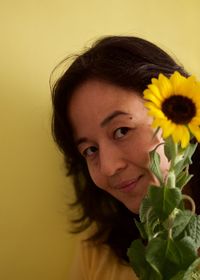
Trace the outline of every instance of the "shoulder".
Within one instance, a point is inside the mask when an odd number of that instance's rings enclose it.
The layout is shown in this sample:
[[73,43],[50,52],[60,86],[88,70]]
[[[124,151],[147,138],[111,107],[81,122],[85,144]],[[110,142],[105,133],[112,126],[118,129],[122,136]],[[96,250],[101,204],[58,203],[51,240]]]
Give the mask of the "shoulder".
[[91,242],[84,241],[80,241],[79,244],[77,253],[78,263],[78,267],[76,264],[76,269],[80,269],[81,279],[88,280],[101,280],[99,279],[110,280],[114,279],[120,280],[124,279],[131,280],[136,280],[137,278],[134,273],[131,267],[127,265],[121,263],[112,251],[109,246],[105,245],[98,245]]

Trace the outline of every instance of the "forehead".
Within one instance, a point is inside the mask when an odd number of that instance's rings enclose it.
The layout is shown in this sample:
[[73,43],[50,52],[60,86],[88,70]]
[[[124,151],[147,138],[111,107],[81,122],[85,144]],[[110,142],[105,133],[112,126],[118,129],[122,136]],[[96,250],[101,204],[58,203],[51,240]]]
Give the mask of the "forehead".
[[86,82],[77,89],[74,92],[70,101],[68,109],[68,116],[74,129],[78,126],[80,131],[80,128],[88,126],[92,122],[97,124],[102,122],[103,118],[110,114],[114,111],[125,111],[128,113],[135,111],[134,115],[141,114],[141,110],[144,110],[143,101],[140,95],[136,92],[132,90],[128,90],[108,83],[96,80],[92,80]]
[[82,109],[87,108],[85,109],[90,110],[95,107],[95,110],[101,109],[101,107],[108,108],[113,105],[119,103],[123,104],[123,102],[129,102],[129,100],[135,98],[137,103],[138,99],[142,100],[142,99],[139,93],[133,90],[127,89],[122,88],[118,86],[102,81],[96,80],[89,80],[80,86],[74,91],[70,101],[68,109],[69,115],[71,115],[75,112],[77,108]]

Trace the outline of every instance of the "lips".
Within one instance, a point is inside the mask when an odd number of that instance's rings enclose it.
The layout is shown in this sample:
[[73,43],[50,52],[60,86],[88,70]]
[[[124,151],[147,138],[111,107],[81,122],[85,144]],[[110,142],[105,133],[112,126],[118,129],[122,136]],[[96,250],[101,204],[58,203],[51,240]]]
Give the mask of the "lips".
[[143,175],[140,175],[138,178],[125,181],[124,181],[119,184],[115,186],[116,189],[122,192],[129,192],[133,190],[137,185],[139,181]]

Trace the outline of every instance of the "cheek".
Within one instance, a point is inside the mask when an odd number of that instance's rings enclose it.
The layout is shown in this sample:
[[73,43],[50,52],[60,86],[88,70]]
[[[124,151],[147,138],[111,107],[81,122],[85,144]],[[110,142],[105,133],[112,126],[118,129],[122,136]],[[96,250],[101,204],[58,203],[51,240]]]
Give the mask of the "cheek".
[[146,134],[144,134],[140,137],[136,138],[127,150],[127,154],[130,158],[131,156],[133,160],[134,161],[138,163],[138,165],[148,168],[149,164],[149,160],[150,160],[149,156],[149,152],[155,147],[155,145],[152,141],[152,137],[149,137],[148,133],[145,138],[144,135]]
[[170,164],[168,161],[167,157],[165,156],[164,149],[164,145],[160,145],[157,150],[158,154],[159,152],[160,158],[160,166],[161,170],[164,174],[165,176],[168,171]]
[[162,131],[158,132],[158,134],[155,138],[154,145],[154,149],[157,145],[158,146],[156,150],[160,156],[160,166],[161,170],[165,176],[168,171],[170,163],[168,161],[167,157],[165,156],[164,149],[164,141],[161,136],[161,132]]
[[106,183],[104,178],[103,177],[103,175],[102,177],[99,171],[98,173],[98,168],[93,166],[88,166],[89,173],[92,180],[95,184],[98,187],[102,189],[106,189],[106,185],[105,187]]
[[164,170],[169,166],[167,159],[164,154],[164,145],[158,145],[162,143],[163,143],[163,139],[159,136],[154,137],[154,133],[152,129],[151,128],[147,128],[142,131],[134,141],[132,145],[129,148],[127,152],[133,151],[131,155],[135,154],[134,157],[140,166],[142,166],[146,168],[149,168],[150,158],[149,153],[158,146],[157,151],[160,155],[161,159],[161,169]]

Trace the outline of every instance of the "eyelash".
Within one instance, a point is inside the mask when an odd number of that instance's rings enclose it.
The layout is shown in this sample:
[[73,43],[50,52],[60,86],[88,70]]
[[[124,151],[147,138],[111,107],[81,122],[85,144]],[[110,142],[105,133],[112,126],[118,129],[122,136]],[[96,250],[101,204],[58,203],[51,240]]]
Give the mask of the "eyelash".
[[[120,139],[124,137],[128,132],[130,129],[131,128],[125,127],[121,127],[117,129],[114,131],[114,139]],[[123,135],[119,137],[119,135],[117,138],[117,132],[121,130],[121,131],[125,130],[124,135],[122,132]]]
[[[120,139],[124,137],[128,132],[131,129],[127,127],[121,127],[119,128],[118,128],[114,131],[113,136],[114,139],[117,140],[115,139]],[[83,152],[82,154],[85,158],[94,156],[94,154],[98,149],[98,148],[94,146],[89,146],[91,147],[86,148]],[[122,136],[117,136],[117,132],[118,132],[120,131],[122,132]],[[91,153],[93,154],[89,154],[89,150]]]
[[[85,158],[93,156],[93,155],[98,149],[94,146],[92,146],[87,148],[82,152],[84,153],[82,153]],[[90,154],[89,156],[88,151],[91,150],[92,154]]]

